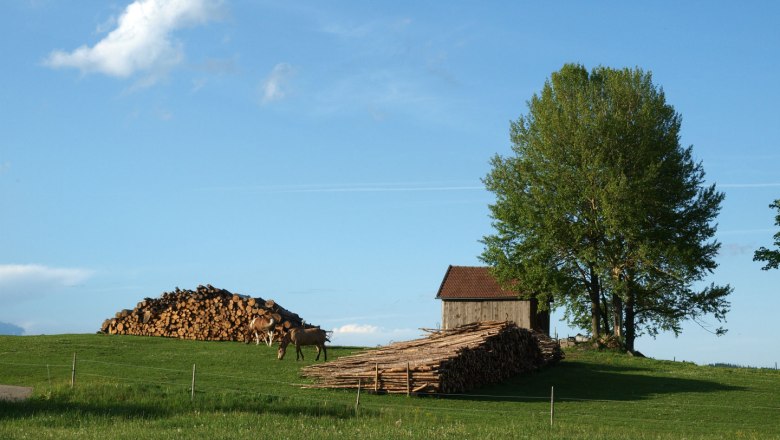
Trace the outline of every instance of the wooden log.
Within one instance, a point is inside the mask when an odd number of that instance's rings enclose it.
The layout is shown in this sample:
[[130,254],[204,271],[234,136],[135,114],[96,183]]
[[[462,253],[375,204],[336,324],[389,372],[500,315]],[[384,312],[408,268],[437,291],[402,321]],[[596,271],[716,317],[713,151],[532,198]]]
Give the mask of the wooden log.
[[[264,307],[266,301],[261,298],[253,298],[206,285],[198,287],[195,291],[176,288],[174,292],[164,292],[158,299],[146,298],[137,304],[134,310],[125,309],[119,312],[110,320],[105,320],[101,326],[100,332],[112,334],[123,333],[129,334],[174,337],[187,339],[249,341],[247,325],[254,316],[271,316],[278,322],[276,329],[280,331],[299,326],[303,323],[299,316],[281,307],[273,301],[269,302],[274,308]],[[117,330],[118,323],[122,323],[121,330]]]
[[[381,373],[382,390],[388,392],[459,392],[503,380],[515,374],[535,370],[543,364],[538,344],[529,331],[503,322],[489,322],[468,325],[458,329],[434,333],[423,339],[403,342],[341,358],[336,361],[307,367],[302,370],[304,376],[313,378],[321,387],[348,386],[358,377],[374,380],[377,389],[378,377]],[[380,372],[378,366],[380,362],[385,366]]]

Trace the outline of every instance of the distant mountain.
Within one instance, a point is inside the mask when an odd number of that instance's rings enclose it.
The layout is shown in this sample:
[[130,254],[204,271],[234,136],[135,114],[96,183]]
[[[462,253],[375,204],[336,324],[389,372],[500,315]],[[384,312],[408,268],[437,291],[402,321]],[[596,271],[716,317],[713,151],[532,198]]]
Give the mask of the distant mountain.
[[0,322],[0,335],[14,335],[18,336],[24,334],[24,330],[23,328],[13,324],[4,322]]

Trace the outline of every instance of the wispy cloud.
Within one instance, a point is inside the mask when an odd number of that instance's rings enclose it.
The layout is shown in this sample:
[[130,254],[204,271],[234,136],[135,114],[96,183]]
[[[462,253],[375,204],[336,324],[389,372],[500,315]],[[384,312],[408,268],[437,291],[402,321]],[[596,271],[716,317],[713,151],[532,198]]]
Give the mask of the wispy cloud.
[[389,20],[371,21],[358,24],[345,24],[341,22],[330,22],[323,24],[320,28],[321,32],[341,38],[350,39],[358,39],[362,40],[372,35],[386,35],[388,32],[393,33],[403,31],[413,23],[412,19],[408,17],[404,17]]
[[717,188],[767,188],[780,187],[780,183],[728,183],[724,184],[717,184]]
[[261,102],[264,104],[280,100],[286,97],[287,93],[287,86],[290,80],[295,73],[295,69],[288,63],[278,63],[274,67],[269,75],[262,83],[260,88],[261,92]]
[[199,91],[204,87],[205,87],[208,81],[206,78],[200,78],[192,80],[191,93],[195,93]]
[[339,23],[329,23],[321,26],[321,32],[338,37],[351,39],[358,38],[364,38],[371,33],[374,32],[374,28],[376,27],[375,23],[363,23],[359,25],[346,25]]
[[192,80],[191,92],[195,93],[199,91],[207,85],[212,77],[217,77],[234,74],[238,72],[238,68],[237,57],[229,58],[210,58],[199,64],[192,65],[197,72],[202,72],[203,75]]
[[411,182],[411,183],[342,184],[321,184],[278,186],[233,186],[204,188],[204,190],[219,191],[240,191],[272,194],[277,193],[348,193],[371,192],[393,192],[446,191],[466,191],[485,190],[484,186],[473,184],[459,184]]
[[311,96],[318,113],[326,115],[357,110],[368,113],[375,121],[383,121],[390,114],[397,112],[414,112],[426,117],[438,112],[438,99],[414,69],[397,69],[389,67],[385,67],[368,71],[358,68],[356,72],[344,76],[324,86]]
[[739,256],[744,255],[751,254],[755,251],[755,247],[750,245],[737,243],[727,243],[722,245],[721,250],[722,255],[735,256]]
[[[93,46],[84,45],[70,52],[59,50],[54,51],[45,59],[44,64],[52,68],[76,68],[85,73],[100,73],[124,79],[141,71],[148,75],[145,82],[152,83],[183,59],[182,43],[172,40],[171,35],[174,31],[183,27],[204,23],[217,17],[221,0],[136,0],[128,6],[116,21],[116,28]],[[105,31],[105,26],[101,25],[98,30]]]
[[[451,124],[453,120],[451,105],[460,105],[457,93],[453,93],[453,88],[461,85],[448,63],[454,40],[460,40],[463,30],[436,32],[419,25],[409,17],[394,16],[363,22],[344,22],[342,16],[336,19],[326,14],[319,29],[327,37],[338,39],[337,44],[348,48],[353,56],[345,58],[344,63],[348,67],[341,76],[333,80],[318,82],[318,88],[310,93],[313,111],[325,115],[344,113],[364,112],[376,122],[390,120],[396,115],[412,115],[416,118],[438,123]],[[410,44],[410,41],[417,41],[426,34],[424,44]],[[430,32],[440,35],[432,39],[427,36]]]
[[777,229],[762,228],[760,229],[738,229],[717,231],[718,235],[732,235],[755,234],[761,234],[775,232]]
[[197,70],[205,72],[212,75],[228,75],[237,73],[239,71],[238,64],[238,60],[237,56],[229,58],[210,58],[195,66]]
[[107,33],[114,29],[117,25],[117,16],[112,15],[103,22],[97,25],[96,29],[94,33],[101,34]]
[[169,121],[173,119],[174,117],[173,113],[169,110],[163,109],[159,109],[156,111],[157,117],[158,119],[162,121]]
[[0,266],[0,299],[7,300],[19,299],[33,295],[42,295],[82,284],[93,275],[93,271],[79,268],[60,268],[31,264],[9,264]]

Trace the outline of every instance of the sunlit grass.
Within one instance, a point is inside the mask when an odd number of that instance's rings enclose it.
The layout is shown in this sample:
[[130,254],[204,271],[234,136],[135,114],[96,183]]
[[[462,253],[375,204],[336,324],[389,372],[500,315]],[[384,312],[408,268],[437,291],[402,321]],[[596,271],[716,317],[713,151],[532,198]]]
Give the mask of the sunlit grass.
[[[0,438],[158,439],[163,438],[270,438],[335,438],[587,438],[624,439],[687,438],[780,438],[780,374],[773,370],[702,367],[691,364],[633,358],[614,353],[570,351],[561,365],[461,396],[439,397],[411,397],[362,393],[356,410],[356,392],[300,388],[308,380],[298,377],[299,367],[313,363],[313,348],[304,362],[276,361],[274,348],[236,343],[202,342],[154,338],[96,335],[60,335],[28,337],[0,337],[0,383],[35,387],[33,398],[25,402],[0,402]],[[331,358],[346,355],[358,349],[334,347],[328,351]],[[550,426],[550,390],[555,387],[555,424]],[[73,353],[77,354],[75,387],[70,386]],[[196,371],[194,397],[191,391],[193,363]]]

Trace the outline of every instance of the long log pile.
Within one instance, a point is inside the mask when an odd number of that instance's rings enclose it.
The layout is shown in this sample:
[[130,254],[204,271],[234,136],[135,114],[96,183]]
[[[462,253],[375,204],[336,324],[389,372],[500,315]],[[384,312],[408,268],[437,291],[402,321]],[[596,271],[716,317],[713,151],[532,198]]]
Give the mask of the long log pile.
[[146,298],[133,309],[126,309],[116,313],[115,317],[105,320],[100,329],[100,333],[131,335],[168,337],[185,339],[221,341],[239,341],[248,342],[254,340],[254,335],[249,332],[248,326],[252,318],[262,316],[275,319],[277,323],[275,334],[280,338],[289,328],[303,326],[302,320],[298,315],[283,308],[273,301],[236,294],[208,285],[204,286],[200,285],[194,290],[181,290],[177,287],[173,292],[164,292],[158,299]]
[[555,341],[542,334],[518,327],[514,323],[499,321],[471,323],[451,330],[429,331],[430,335],[424,338],[397,343],[340,358],[335,361],[309,366],[302,370],[302,375],[315,380],[314,384],[306,386],[313,388],[358,388],[377,393],[405,393],[410,394],[441,393],[460,393],[486,385],[500,382],[520,373],[526,373],[556,362],[562,358],[563,354]]

